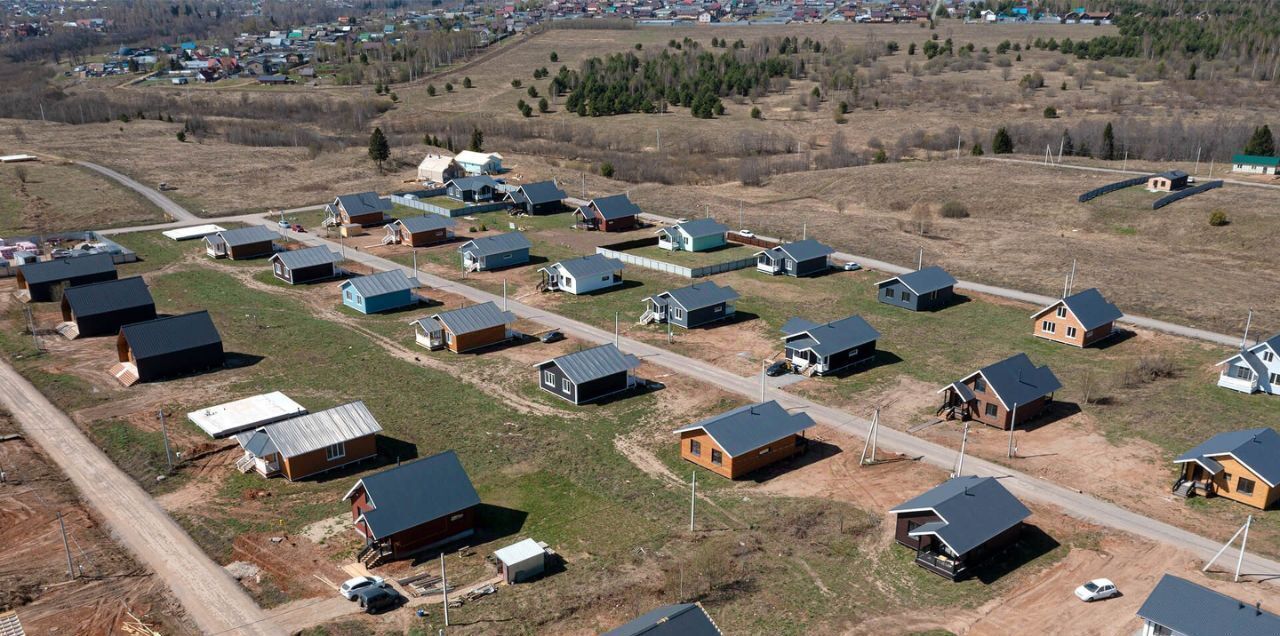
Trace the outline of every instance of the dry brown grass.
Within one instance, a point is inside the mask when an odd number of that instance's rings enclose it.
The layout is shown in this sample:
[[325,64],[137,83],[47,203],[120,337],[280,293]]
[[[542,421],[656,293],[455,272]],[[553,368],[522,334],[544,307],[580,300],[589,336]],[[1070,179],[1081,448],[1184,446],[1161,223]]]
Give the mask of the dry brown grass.
[[148,201],[112,181],[73,165],[49,162],[33,162],[0,165],[0,234],[34,233],[140,224],[162,220],[161,211]]

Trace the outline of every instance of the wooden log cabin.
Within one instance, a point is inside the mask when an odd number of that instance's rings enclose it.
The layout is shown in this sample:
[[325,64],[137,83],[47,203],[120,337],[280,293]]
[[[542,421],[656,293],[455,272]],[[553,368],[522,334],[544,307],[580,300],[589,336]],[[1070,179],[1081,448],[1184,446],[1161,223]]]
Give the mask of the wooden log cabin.
[[1173,486],[1173,493],[1185,497],[1199,495],[1207,497],[1218,496],[1264,510],[1273,508],[1280,494],[1280,435],[1270,427],[1220,433],[1179,456],[1175,461],[1181,471],[1178,479]]
[[680,438],[681,458],[729,479],[737,479],[751,472],[801,452],[808,446],[803,432],[814,425],[812,418],[806,413],[788,413],[776,400],[744,406],[676,430]]
[[989,558],[1016,542],[1030,511],[995,479],[990,477],[960,476],[952,479],[888,511],[895,516],[895,538],[899,544],[916,551],[916,563],[923,568],[952,580],[964,579]]

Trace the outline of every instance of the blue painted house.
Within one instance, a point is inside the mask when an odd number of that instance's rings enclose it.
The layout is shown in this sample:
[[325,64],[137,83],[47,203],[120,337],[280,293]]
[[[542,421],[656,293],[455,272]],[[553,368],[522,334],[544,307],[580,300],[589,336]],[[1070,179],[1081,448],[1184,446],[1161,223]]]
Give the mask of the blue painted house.
[[342,282],[340,288],[343,304],[363,314],[372,314],[391,310],[416,304],[418,299],[414,291],[420,284],[399,270],[393,270],[355,278]]

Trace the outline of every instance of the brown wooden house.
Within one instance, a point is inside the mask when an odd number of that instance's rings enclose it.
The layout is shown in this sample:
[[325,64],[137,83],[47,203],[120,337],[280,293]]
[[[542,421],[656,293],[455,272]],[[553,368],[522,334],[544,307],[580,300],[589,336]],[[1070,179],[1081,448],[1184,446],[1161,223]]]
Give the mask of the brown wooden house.
[[1271,509],[1280,498],[1280,435],[1270,427],[1220,433],[1178,457],[1175,461],[1183,471],[1173,487],[1173,492],[1184,497],[1199,495],[1208,497],[1219,496],[1264,510]]
[[986,560],[1016,542],[1030,511],[993,477],[960,476],[952,479],[890,510],[895,516],[895,538],[899,544],[916,551],[916,563],[928,570],[952,580],[959,580],[967,577]]
[[579,224],[588,229],[609,232],[619,232],[626,231],[636,228],[639,224],[638,216],[641,212],[638,206],[631,202],[627,195],[624,193],[602,198],[594,199],[579,208],[574,212]]
[[235,435],[245,454],[237,463],[237,468],[243,473],[255,470],[264,477],[280,475],[292,481],[349,465],[376,456],[376,435],[383,430],[361,400],[327,410],[286,419],[253,429],[240,432]]
[[1122,317],[1122,312],[1114,305],[1107,301],[1097,289],[1091,288],[1056,301],[1032,315],[1033,333],[1038,337],[1079,347],[1086,347],[1109,337],[1115,333],[1114,322]]
[[332,225],[348,225],[353,224],[362,226],[379,225],[389,219],[388,214],[393,208],[391,202],[378,196],[376,192],[365,192],[361,193],[338,196],[326,209],[327,215],[326,223]]
[[978,421],[987,425],[1005,429],[1023,424],[1037,417],[1051,401],[1053,395],[1062,385],[1047,366],[1036,367],[1023,352],[983,368],[939,390],[944,396],[944,402],[937,412],[949,418]]
[[431,350],[446,348],[458,354],[505,342],[513,336],[509,326],[514,322],[514,316],[509,312],[503,311],[490,301],[437,314],[415,321],[416,343]]
[[366,547],[357,555],[360,561],[369,564],[384,558],[396,559],[470,536],[475,532],[480,499],[454,451],[450,450],[433,456],[402,464],[362,478],[343,497],[351,505],[354,530],[365,540]]
[[812,418],[804,413],[790,414],[775,401],[744,406],[676,430],[680,437],[682,458],[730,479],[736,479],[758,469],[804,451],[808,444],[803,432],[814,425]]
[[454,223],[451,219],[438,215],[429,214],[396,220],[387,226],[388,237],[383,242],[391,242],[414,247],[423,247],[440,244],[452,240]]

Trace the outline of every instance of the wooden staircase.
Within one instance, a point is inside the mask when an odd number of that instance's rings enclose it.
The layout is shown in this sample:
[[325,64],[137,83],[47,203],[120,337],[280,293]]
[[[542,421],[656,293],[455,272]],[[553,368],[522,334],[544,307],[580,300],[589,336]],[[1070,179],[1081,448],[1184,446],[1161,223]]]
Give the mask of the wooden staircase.
[[236,461],[235,467],[241,474],[246,474],[253,469],[254,463],[254,458],[248,455],[244,455],[240,459]]
[[381,564],[390,554],[389,550],[384,551],[382,547],[376,544],[370,544],[365,546],[357,556],[357,561],[367,568],[371,569]]
[[31,295],[29,289],[21,289],[13,292],[15,298],[21,302],[27,303],[31,301]]
[[79,335],[78,323],[73,322],[62,322],[55,329],[55,331],[69,340],[75,340]]
[[125,387],[131,387],[139,381],[136,368],[132,363],[118,363],[111,368],[109,372],[114,377]]

